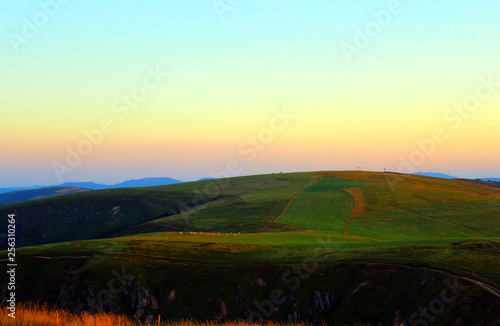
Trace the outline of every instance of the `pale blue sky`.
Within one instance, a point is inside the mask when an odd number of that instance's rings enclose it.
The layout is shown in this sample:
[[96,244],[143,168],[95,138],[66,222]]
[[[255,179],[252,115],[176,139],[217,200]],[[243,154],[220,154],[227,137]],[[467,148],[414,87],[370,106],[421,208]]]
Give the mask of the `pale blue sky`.
[[[407,156],[415,150],[414,140],[427,138],[435,127],[445,128],[450,138],[417,168],[467,176],[500,176],[497,163],[500,155],[492,140],[498,138],[499,92],[492,94],[459,130],[450,129],[442,117],[444,112],[474,93],[481,77],[492,76],[500,81],[500,1],[401,1],[401,13],[391,15],[391,22],[370,39],[369,45],[347,61],[341,49],[342,44],[354,45],[356,27],[363,29],[375,20],[371,13],[389,9],[391,1],[271,1],[243,0],[220,18],[213,1],[68,1],[30,38],[23,34],[27,19],[30,23],[43,16],[43,4],[56,0],[4,1],[0,4],[0,88],[2,93],[0,104],[0,186],[58,183],[51,164],[55,161],[64,163],[67,146],[75,147],[82,139],[82,130],[93,128],[104,118],[114,118],[109,106],[115,99],[141,82],[148,67],[159,66],[170,74],[166,82],[148,96],[147,100],[77,167],[65,175],[65,181],[91,181],[113,183],[127,179],[154,176],[166,176],[186,180],[196,179],[223,168],[226,162],[233,159],[244,161],[237,149],[240,144],[266,126],[274,109],[285,106],[297,112],[297,119],[281,133],[251,162],[246,162],[243,174],[320,169],[351,169],[361,164],[371,170],[398,169],[400,156]],[[14,49],[12,40],[23,36],[26,41]]]

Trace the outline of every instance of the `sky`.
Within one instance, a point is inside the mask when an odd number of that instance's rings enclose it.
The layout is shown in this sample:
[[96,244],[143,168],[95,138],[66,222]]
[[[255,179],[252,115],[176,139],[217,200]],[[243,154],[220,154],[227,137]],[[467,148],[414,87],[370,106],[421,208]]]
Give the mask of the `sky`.
[[91,181],[110,184],[132,179],[163,176],[188,181],[210,176],[231,176],[279,172],[356,169],[409,172],[432,171],[464,177],[500,177],[500,148],[498,144],[500,113],[500,36],[500,1],[360,1],[294,1],[234,0],[108,1],[43,0],[39,1],[1,1],[0,9],[0,187],[55,184],[71,181]]

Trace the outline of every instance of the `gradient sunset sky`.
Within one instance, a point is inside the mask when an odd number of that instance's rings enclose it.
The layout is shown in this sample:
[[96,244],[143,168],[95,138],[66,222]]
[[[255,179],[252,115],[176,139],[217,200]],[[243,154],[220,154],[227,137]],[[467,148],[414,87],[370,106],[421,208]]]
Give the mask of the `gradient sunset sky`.
[[[401,169],[402,160],[415,161],[414,171],[431,171],[466,177],[500,177],[500,19],[500,1],[399,1],[299,1],[229,0],[159,1],[68,1],[55,7],[54,0],[36,1],[3,1],[0,5],[0,72],[1,108],[0,129],[0,187],[60,183],[54,168],[54,161],[66,166],[68,148],[76,149],[86,138],[83,131],[98,128],[103,119],[109,119],[115,128],[75,166],[63,175],[63,181],[91,181],[111,184],[134,178],[165,176],[187,181],[194,180],[225,170],[228,162],[237,162],[243,175],[262,173],[321,170],[352,170],[358,167],[377,171]],[[169,74],[125,117],[112,108],[115,102],[141,85],[151,69],[159,69]],[[279,122],[279,131],[268,128],[285,108],[295,116],[287,123]],[[441,130],[442,139],[421,150],[417,143],[432,137],[436,129]],[[257,137],[258,145],[253,145],[250,137]]]

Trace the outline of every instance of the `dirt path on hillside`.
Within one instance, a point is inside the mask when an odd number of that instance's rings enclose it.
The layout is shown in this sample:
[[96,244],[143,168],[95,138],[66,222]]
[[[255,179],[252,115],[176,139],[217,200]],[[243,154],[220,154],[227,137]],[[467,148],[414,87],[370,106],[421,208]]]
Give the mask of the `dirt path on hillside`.
[[350,215],[346,218],[344,226],[344,236],[348,236],[348,228],[350,219],[353,219],[359,217],[363,214],[365,210],[362,198],[363,194],[362,190],[359,188],[349,188],[343,190],[353,196],[355,204],[353,210]]
[[163,209],[163,208],[153,204],[145,200],[142,200],[143,202],[151,206],[152,207],[157,208],[161,210]]
[[392,263],[381,263],[365,261],[359,261],[357,262],[344,262],[347,264],[366,264],[385,265],[396,266],[404,268],[421,270],[425,270],[439,273],[470,282],[479,286],[485,290],[492,294],[498,298],[500,298],[500,290],[495,287],[491,285],[475,279],[469,277],[456,275],[442,270],[426,267],[416,267],[398,264]]
[[492,242],[496,242],[495,241],[491,241],[491,242],[487,240],[483,240],[485,241],[485,243],[489,244],[492,248],[500,254],[500,250],[498,249],[497,248]]
[[302,194],[307,190],[317,184],[322,180],[324,179],[326,175],[322,175],[321,177],[312,184],[301,191],[292,197],[290,198],[288,203],[282,212],[274,221],[276,223],[285,213],[288,209],[292,203],[294,199],[295,199]]

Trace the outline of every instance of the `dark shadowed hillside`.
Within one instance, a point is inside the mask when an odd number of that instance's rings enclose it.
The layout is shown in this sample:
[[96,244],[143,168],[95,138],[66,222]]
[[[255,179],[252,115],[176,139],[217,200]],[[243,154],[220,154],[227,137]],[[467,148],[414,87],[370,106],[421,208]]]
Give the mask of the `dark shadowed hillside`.
[[5,194],[0,194],[0,205],[2,205],[20,202],[36,199],[45,198],[69,194],[89,191],[89,189],[78,188],[76,187],[66,186],[68,187],[50,187],[38,189],[30,190],[22,190],[4,193]]

